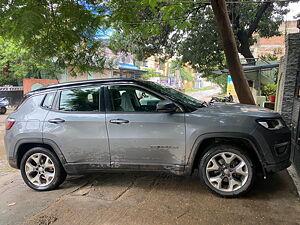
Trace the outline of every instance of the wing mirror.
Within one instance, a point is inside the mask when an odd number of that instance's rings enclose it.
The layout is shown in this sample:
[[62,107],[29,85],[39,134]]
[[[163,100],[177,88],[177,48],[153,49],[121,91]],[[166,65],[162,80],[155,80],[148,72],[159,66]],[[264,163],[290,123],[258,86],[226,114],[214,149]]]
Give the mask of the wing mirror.
[[157,108],[157,112],[167,113],[171,113],[176,111],[177,107],[172,101],[168,100],[164,100],[157,103],[156,110]]

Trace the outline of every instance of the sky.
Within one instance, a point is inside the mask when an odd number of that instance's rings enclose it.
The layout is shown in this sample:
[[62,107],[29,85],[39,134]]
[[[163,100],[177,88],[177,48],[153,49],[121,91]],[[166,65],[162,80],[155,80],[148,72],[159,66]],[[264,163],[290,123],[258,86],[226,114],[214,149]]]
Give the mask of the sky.
[[300,14],[300,1],[296,3],[291,3],[289,4],[290,12],[286,15],[285,20],[295,20],[295,18],[292,18],[298,14]]

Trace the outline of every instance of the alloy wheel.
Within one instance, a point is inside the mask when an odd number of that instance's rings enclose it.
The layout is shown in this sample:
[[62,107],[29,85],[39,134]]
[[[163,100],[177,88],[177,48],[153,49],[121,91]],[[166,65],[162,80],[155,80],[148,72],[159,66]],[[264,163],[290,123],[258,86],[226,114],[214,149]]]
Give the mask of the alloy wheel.
[[29,181],[33,184],[39,187],[41,187],[49,185],[53,180],[55,176],[55,167],[53,162],[50,157],[45,154],[41,153],[35,153],[28,157],[25,164],[25,173]]
[[243,187],[243,185],[247,182],[249,175],[249,167],[243,158],[236,154],[231,152],[222,152],[213,156],[208,162],[206,168],[206,175],[209,182],[212,186],[221,191],[226,192],[232,192],[238,190]]

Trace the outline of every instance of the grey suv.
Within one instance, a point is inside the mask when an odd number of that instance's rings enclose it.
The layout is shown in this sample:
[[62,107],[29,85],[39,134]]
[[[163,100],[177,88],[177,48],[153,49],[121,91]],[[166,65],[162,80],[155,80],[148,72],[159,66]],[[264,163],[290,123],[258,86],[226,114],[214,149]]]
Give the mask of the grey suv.
[[266,177],[268,173],[282,170],[290,166],[290,132],[278,113],[254,106],[235,104],[222,104],[208,105],[173,89],[150,82],[127,79],[108,79],[73,82],[53,85],[28,93],[16,111],[10,114],[7,120],[5,140],[9,163],[12,167],[20,169],[25,183],[34,190],[42,191],[57,188],[65,179],[67,174],[80,174],[89,172],[110,171],[169,171],[178,175],[189,175],[198,168],[200,177],[211,190],[220,195],[230,197],[241,195],[250,189],[257,175],[260,174]]

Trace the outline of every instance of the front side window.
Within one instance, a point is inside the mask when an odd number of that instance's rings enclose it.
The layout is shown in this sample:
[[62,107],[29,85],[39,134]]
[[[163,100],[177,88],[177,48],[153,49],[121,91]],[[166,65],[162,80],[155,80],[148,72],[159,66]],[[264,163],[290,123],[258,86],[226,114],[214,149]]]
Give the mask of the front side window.
[[92,112],[95,111],[99,111],[99,88],[76,88],[78,89],[74,89],[61,91],[60,101],[59,106],[59,110],[66,111],[88,111]]
[[129,112],[156,112],[156,107],[157,103],[163,100],[165,100],[164,99],[146,90],[139,88],[140,87],[130,86],[121,85],[119,86],[112,86],[108,87],[109,94],[111,99],[112,111]]
[[158,92],[164,95],[171,96],[175,97],[179,102],[183,104],[187,104],[193,108],[195,109],[199,108],[207,106],[206,105],[206,103],[202,101],[200,101],[192,97],[174,89],[169,87],[160,85],[153,82],[148,81],[144,81],[145,83]]

